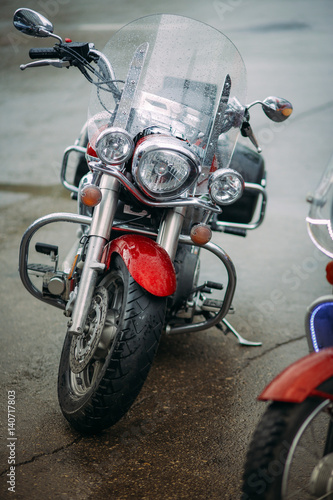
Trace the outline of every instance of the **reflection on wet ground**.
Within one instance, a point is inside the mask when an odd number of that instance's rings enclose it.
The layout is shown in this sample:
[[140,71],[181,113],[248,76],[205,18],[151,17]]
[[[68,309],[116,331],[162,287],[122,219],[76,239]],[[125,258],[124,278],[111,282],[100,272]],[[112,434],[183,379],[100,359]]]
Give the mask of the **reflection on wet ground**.
[[61,198],[62,197],[69,197],[69,193],[60,185],[56,186],[48,186],[12,184],[0,184],[0,209],[4,207],[8,206],[12,204],[21,202],[31,197],[38,197],[45,196]]

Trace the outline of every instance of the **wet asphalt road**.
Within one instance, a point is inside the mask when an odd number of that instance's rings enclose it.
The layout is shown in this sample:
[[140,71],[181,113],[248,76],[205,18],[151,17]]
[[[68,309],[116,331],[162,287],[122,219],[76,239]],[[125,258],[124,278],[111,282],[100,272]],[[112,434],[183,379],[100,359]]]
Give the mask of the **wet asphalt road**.
[[[113,30],[137,17],[156,12],[177,13],[200,19],[224,31],[240,50],[248,70],[248,102],[271,95],[284,96],[294,103],[294,114],[286,124],[271,124],[258,108],[251,113],[252,125],[262,146],[268,172],[268,208],[264,225],[244,238],[217,235],[214,240],[226,250],[234,261],[238,275],[238,286],[234,300],[235,314],[228,318],[244,337],[264,342],[261,348],[241,348],[232,335],[225,336],[215,328],[201,333],[163,338],[156,360],[142,392],[130,411],[117,425],[96,437],[82,437],[68,426],[59,409],[56,392],[57,369],[66,323],[61,312],[33,299],[23,288],[17,273],[18,250],[21,234],[35,218],[52,211],[75,211],[75,205],[58,182],[62,150],[75,139],[86,116],[89,86],[78,73],[50,68],[20,72],[18,65],[28,61],[28,47],[45,45],[15,32],[11,26],[12,13],[21,3],[5,0],[0,6],[1,46],[1,133],[2,166],[0,173],[0,279],[1,341],[0,359],[2,379],[0,393],[0,498],[39,499],[239,499],[243,461],[250,436],[264,407],[254,399],[268,381],[284,367],[308,352],[303,327],[306,308],[316,297],[331,292],[324,278],[325,260],[315,249],[308,238],[304,220],[307,213],[306,194],[314,188],[332,153],[332,20],[333,6],[331,1],[238,1],[192,2],[100,1],[90,4],[84,0],[40,0],[27,2],[26,6],[39,10],[53,20],[56,33],[76,39],[93,41],[101,49]],[[8,460],[11,452],[8,446],[7,396],[15,391],[15,493],[8,491]],[[204,256],[203,275],[215,274],[214,262]],[[53,237],[66,245],[67,236],[63,228]]]

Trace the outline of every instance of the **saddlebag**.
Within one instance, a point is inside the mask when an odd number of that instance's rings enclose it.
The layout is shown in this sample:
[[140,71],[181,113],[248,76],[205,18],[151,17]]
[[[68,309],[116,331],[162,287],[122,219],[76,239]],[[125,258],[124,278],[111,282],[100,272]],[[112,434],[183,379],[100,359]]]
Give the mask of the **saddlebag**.
[[[265,187],[266,181],[266,176],[264,160],[260,154],[241,144],[237,144],[230,165],[231,168],[239,172],[243,177],[245,182],[256,184],[261,187]],[[223,207],[222,213],[218,215],[218,221],[234,223],[248,224],[251,222],[255,212],[260,192],[255,192],[248,190],[245,188],[243,196],[236,202],[228,206]]]

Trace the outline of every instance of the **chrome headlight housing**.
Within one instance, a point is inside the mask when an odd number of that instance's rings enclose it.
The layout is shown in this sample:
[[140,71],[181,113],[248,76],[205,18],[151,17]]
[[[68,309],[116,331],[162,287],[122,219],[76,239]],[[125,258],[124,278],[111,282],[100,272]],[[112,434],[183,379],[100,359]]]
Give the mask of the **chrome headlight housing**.
[[197,179],[200,173],[199,159],[196,155],[185,142],[173,137],[157,135],[151,135],[144,138],[138,143],[133,156],[133,165],[132,172],[136,182],[144,193],[151,198],[155,199],[164,200],[172,199],[178,197],[190,189]]
[[232,169],[218,169],[210,176],[208,184],[209,193],[213,201],[218,205],[228,205],[233,203],[239,199],[242,195],[244,190],[244,180],[240,173]]
[[126,162],[132,155],[134,147],[133,140],[126,130],[114,127],[111,127],[104,130],[97,138],[95,146],[98,157],[105,163],[111,165],[119,165]]

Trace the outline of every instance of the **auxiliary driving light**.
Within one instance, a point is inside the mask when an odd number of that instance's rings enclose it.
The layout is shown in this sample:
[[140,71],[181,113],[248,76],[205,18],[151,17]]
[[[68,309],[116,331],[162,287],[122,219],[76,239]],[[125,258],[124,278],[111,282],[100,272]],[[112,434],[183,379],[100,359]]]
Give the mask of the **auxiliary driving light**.
[[210,195],[213,201],[218,205],[228,205],[233,203],[241,197],[243,193],[244,189],[244,180],[240,173],[234,170],[230,169],[219,169],[214,172],[210,177],[208,186]]
[[124,129],[114,127],[110,127],[101,132],[96,141],[96,151],[100,159],[105,163],[111,165],[119,165],[127,161],[133,153],[134,145],[132,138]]

